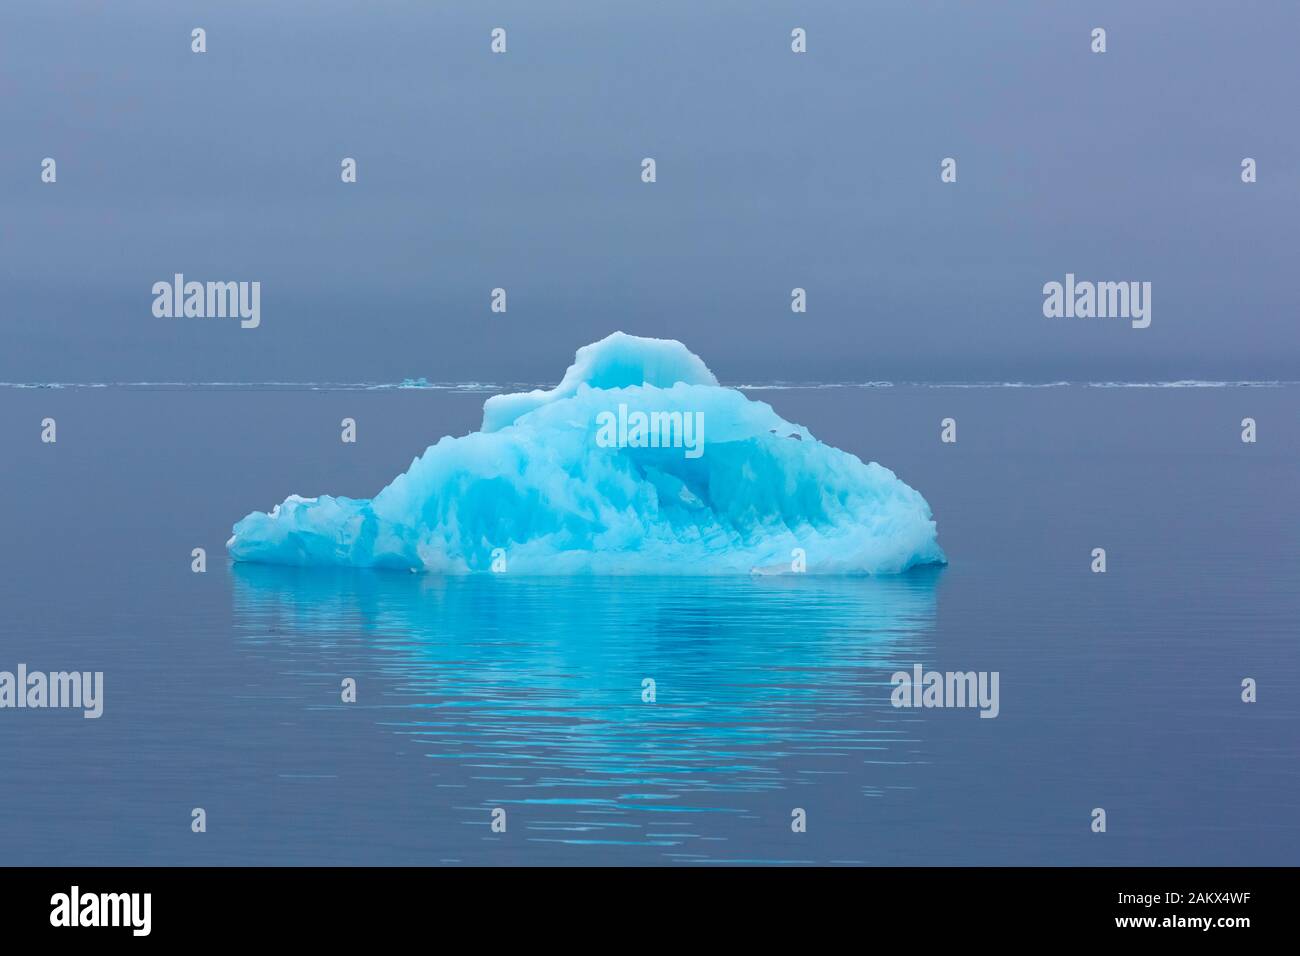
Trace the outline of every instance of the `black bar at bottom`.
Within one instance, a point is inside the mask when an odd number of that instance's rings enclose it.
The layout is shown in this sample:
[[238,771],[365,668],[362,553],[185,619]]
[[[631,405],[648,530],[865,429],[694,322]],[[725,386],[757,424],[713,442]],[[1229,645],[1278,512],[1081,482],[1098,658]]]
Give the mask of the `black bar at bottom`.
[[52,942],[76,932],[75,942],[154,940],[203,943],[286,940],[298,944],[373,941],[398,933],[450,946],[447,931],[464,931],[487,943],[511,937],[536,945],[545,938],[578,937],[620,926],[633,935],[690,927],[760,937],[782,925],[808,932],[850,931],[858,940],[972,935],[972,940],[1016,939],[1053,931],[1067,936],[1183,940],[1198,936],[1227,944],[1257,930],[1285,930],[1294,911],[1295,869],[1083,868],[690,869],[136,868],[0,869],[0,921],[6,941],[37,935]]

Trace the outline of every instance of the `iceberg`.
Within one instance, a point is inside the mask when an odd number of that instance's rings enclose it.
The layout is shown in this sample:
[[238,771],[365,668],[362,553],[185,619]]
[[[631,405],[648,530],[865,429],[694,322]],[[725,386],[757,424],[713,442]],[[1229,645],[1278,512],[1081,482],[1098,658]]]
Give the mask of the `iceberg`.
[[269,512],[253,512],[236,523],[226,547],[235,561],[287,565],[383,568],[449,574],[508,570],[512,574],[728,574],[755,573],[893,574],[918,565],[946,563],[930,508],[923,497],[885,468],[818,441],[805,427],[785,421],[770,406],[721,385],[702,360],[677,341],[637,337],[617,332],[580,350],[556,388],[492,396],[485,402],[481,430],[459,437],[442,437],[372,499],[291,496]]

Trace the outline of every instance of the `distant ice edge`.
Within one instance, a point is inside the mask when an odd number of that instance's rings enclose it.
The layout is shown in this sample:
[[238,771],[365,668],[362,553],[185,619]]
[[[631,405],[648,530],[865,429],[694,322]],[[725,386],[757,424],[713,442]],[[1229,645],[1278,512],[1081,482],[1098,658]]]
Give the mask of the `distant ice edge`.
[[[643,338],[617,332],[580,350],[556,388],[493,396],[485,402],[482,429],[459,438],[442,437],[372,499],[290,496],[269,512],[253,512],[235,524],[227,548],[236,561],[305,566],[349,566],[457,574],[497,570],[527,574],[693,574],[792,573],[802,552],[808,574],[892,574],[920,565],[946,563],[928,502],[886,468],[820,442],[804,427],[784,421],[770,406],[720,385],[705,363],[678,341]],[[617,414],[622,405],[627,412],[702,414],[703,453],[691,458],[679,447],[604,447],[597,441],[602,413]]]

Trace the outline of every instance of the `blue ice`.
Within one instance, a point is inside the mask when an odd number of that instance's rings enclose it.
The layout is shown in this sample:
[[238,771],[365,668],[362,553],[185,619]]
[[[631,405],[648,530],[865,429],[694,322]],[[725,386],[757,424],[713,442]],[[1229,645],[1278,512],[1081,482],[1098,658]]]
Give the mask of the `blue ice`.
[[228,548],[236,561],[291,565],[374,567],[449,574],[496,571],[527,574],[600,574],[897,573],[914,566],[945,562],[926,499],[887,469],[820,442],[806,428],[783,420],[770,406],[720,385],[703,361],[679,342],[615,334],[578,350],[573,364],[555,389],[494,396],[486,400],[481,429],[461,437],[442,437],[372,499],[291,496],[269,512],[253,512],[235,524]]

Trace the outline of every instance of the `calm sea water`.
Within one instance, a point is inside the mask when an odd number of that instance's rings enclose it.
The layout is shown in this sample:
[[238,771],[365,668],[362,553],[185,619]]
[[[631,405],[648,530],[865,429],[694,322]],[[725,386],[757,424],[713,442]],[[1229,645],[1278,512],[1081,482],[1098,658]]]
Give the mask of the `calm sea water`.
[[[476,428],[483,396],[443,391],[124,389],[9,390],[0,395],[0,488],[8,505],[0,564],[0,669],[104,670],[105,714],[95,721],[68,711],[0,710],[0,864],[460,863],[1295,864],[1300,858],[1300,495],[1300,388],[1094,389],[1072,386],[1040,389],[841,388],[753,392],[822,439],[892,468],[930,500],[951,565],[892,578],[535,579],[507,576],[459,578],[228,565],[223,546],[234,520],[294,493],[370,496],[438,437]],[[912,667],[1000,672],[1000,716],[988,721],[972,710],[897,710],[889,705],[889,674]],[[939,420],[957,418],[958,444],[939,444]],[[359,422],[356,446],[338,441],[343,416]],[[57,445],[38,441],[43,417],[58,419]],[[1109,572],[1089,572],[1093,547],[1107,548]],[[1240,420],[1258,420],[1258,444],[1240,442]],[[208,573],[190,573],[193,547],[208,549]],[[1258,703],[1240,702],[1242,678],[1258,680]],[[357,680],[358,703],[340,702],[342,678]],[[1090,832],[1092,808],[1107,809],[1108,832]],[[208,832],[190,832],[193,807],[207,810]],[[506,833],[491,832],[492,809],[506,810]],[[807,812],[807,833],[791,832],[793,809]],[[641,702],[643,679],[656,681],[656,702]]]

